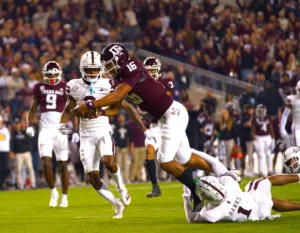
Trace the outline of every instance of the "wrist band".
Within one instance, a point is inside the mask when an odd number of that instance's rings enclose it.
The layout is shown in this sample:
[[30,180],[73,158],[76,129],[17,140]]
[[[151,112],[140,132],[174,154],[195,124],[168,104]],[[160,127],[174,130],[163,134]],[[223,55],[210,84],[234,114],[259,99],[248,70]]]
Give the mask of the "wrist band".
[[86,104],[88,110],[91,110],[95,108],[94,103],[93,101],[88,101],[84,104]]

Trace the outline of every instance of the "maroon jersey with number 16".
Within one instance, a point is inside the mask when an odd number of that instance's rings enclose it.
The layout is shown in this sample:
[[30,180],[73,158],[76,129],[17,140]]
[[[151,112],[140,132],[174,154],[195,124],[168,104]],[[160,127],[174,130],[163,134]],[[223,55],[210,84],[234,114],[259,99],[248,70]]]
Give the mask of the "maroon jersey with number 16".
[[153,117],[158,120],[159,120],[171,105],[173,102],[173,98],[166,93],[166,88],[161,82],[154,80],[143,66],[141,62],[137,61],[138,60],[128,59],[122,66],[118,75],[111,83],[115,89],[120,83],[125,83],[131,86],[131,90],[125,97],[135,104],[139,106],[140,109],[149,113]]

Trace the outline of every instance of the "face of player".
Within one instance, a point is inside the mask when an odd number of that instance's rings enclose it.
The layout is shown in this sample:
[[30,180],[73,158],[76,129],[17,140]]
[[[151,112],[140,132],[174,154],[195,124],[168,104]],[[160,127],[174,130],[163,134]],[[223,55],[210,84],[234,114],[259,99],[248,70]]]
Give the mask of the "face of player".
[[104,72],[109,78],[113,79],[112,78],[116,77],[117,73],[118,73],[117,70],[117,69],[113,61],[111,61],[113,60],[109,61],[105,64],[103,65],[104,69]]
[[158,79],[158,74],[157,69],[153,68],[147,68],[148,73],[150,74],[152,78],[157,79]]
[[298,159],[299,159],[298,157],[294,157],[289,160],[285,162],[286,166],[288,166],[288,167],[291,173],[292,172],[297,171],[299,168],[299,163]]
[[100,72],[100,68],[85,68],[84,70],[89,77],[90,79],[94,79],[97,78]]
[[52,74],[48,73],[50,74],[45,74],[45,76],[47,79],[49,84],[54,85],[57,81],[58,77],[59,79],[59,74]]

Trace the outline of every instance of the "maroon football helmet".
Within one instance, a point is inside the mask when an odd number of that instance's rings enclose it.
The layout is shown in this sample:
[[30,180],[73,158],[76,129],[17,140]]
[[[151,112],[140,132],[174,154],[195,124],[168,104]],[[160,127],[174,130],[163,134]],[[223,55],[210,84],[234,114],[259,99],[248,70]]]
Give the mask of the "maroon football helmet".
[[160,74],[161,68],[161,62],[155,57],[147,57],[143,62],[143,66],[147,69],[148,73],[155,79],[157,79],[161,77],[161,72]]
[[129,55],[124,46],[118,43],[112,43],[107,46],[102,50],[101,55],[101,61],[103,69],[104,74],[109,76],[109,78],[115,78],[119,72],[121,67],[124,63],[125,61],[129,59]]
[[48,61],[44,66],[42,70],[43,78],[44,82],[51,85],[55,85],[59,83],[61,80],[62,71],[58,63],[54,61]]

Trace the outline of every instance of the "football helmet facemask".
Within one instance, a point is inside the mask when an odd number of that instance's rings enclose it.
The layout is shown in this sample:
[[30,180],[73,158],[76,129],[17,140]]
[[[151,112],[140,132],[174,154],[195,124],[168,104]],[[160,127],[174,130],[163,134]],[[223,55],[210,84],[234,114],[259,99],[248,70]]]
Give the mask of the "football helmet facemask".
[[283,153],[284,159],[284,166],[286,170],[290,173],[298,173],[300,168],[300,148],[296,147],[290,147]]
[[80,60],[80,71],[84,80],[88,82],[96,82],[101,76],[101,65],[100,54],[94,51],[89,51],[82,55],[82,56]]
[[148,57],[143,61],[143,65],[151,76],[152,77],[156,80],[157,78],[158,80],[161,76],[161,63],[158,58],[152,57]]
[[51,85],[55,85],[59,83],[61,81],[62,77],[62,71],[59,65],[56,61],[48,61],[44,66],[42,70],[43,80],[46,83]]
[[119,73],[120,71],[121,66],[123,65],[125,61],[129,59],[129,55],[125,47],[122,45],[118,43],[112,43],[107,46],[102,50],[101,55],[101,60],[103,72],[111,79],[115,78]]

